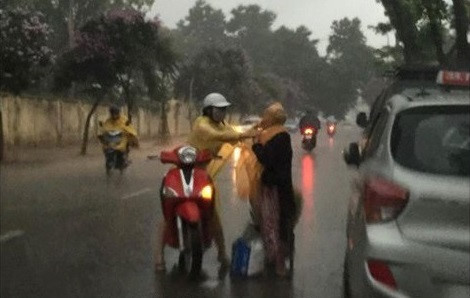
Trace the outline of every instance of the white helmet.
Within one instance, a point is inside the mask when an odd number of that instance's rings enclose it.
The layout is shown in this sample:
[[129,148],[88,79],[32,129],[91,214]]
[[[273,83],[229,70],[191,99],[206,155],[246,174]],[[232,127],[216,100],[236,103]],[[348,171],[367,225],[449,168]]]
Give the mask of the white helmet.
[[216,107],[220,108],[227,107],[231,105],[231,103],[227,101],[227,100],[222,94],[218,93],[210,93],[204,98],[203,103],[203,108],[210,107]]

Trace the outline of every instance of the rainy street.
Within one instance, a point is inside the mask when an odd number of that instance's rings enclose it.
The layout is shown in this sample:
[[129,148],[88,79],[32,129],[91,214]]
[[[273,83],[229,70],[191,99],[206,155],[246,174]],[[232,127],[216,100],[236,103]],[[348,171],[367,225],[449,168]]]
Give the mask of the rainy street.
[[[306,297],[333,298],[342,296],[342,265],[346,242],[345,225],[348,196],[350,192],[350,178],[355,172],[347,168],[342,159],[341,151],[351,141],[358,140],[359,132],[355,126],[340,124],[335,139],[328,139],[324,130],[320,132],[318,145],[310,155],[300,148],[300,134],[291,135],[294,150],[293,173],[295,187],[301,190],[304,202],[301,218],[296,228],[296,253],[294,279],[290,281],[263,276],[241,280],[232,279],[229,275],[219,276],[215,247],[205,252],[203,263],[203,276],[200,281],[192,282],[184,279],[174,269],[178,252],[166,248],[166,273],[155,274],[153,270],[153,252],[156,224],[162,217],[157,191],[167,167],[146,159],[146,155],[163,148],[143,148],[132,153],[133,163],[123,177],[114,176],[107,182],[101,156],[83,158],[75,157],[51,163],[30,163],[1,165],[1,203],[2,297],[58,297],[111,297],[115,298],[180,297]],[[248,204],[236,197],[233,181],[233,165],[237,156],[219,177],[217,183],[221,191],[222,218],[227,247],[230,253],[232,242],[240,236],[250,218]]]

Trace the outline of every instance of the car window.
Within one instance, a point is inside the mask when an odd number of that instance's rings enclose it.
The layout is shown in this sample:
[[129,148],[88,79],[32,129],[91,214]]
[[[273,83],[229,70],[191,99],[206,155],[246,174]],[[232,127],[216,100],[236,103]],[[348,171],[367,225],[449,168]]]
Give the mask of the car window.
[[369,136],[368,135],[368,140],[366,145],[364,151],[363,157],[366,158],[373,156],[376,152],[380,144],[380,141],[383,133],[386,127],[387,122],[389,115],[389,114],[388,110],[384,109],[379,115],[375,124],[371,129],[371,132]]
[[447,106],[414,108],[403,112],[397,115],[392,134],[392,154],[397,163],[417,171],[447,175],[469,176],[470,172],[470,106]]

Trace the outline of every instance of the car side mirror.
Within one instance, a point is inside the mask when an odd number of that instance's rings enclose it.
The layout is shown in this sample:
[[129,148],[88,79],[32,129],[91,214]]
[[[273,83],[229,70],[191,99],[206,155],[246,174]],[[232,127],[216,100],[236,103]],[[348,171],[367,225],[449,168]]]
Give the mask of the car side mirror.
[[365,112],[360,112],[357,116],[356,120],[356,124],[360,127],[362,128],[366,128],[368,124],[368,121],[367,116]]
[[359,167],[361,160],[359,147],[358,143],[350,143],[348,149],[343,151],[343,157],[347,165]]

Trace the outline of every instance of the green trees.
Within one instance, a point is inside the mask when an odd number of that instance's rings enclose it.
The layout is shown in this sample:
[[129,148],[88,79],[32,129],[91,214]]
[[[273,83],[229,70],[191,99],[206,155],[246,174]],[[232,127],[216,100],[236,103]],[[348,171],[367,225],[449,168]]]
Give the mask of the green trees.
[[[95,98],[95,102],[87,118],[82,149],[82,154],[86,154],[86,146],[88,135],[88,128],[90,119],[101,99],[113,89],[121,93],[128,107],[129,119],[132,120],[132,114],[136,94],[143,89],[147,89],[150,99],[163,101],[167,99],[163,95],[169,96],[166,89],[166,78],[174,72],[175,56],[167,37],[160,32],[160,26],[158,20],[146,20],[142,12],[130,9],[115,9],[87,22],[78,32],[75,46],[63,55],[56,78],[56,85],[60,88],[68,88],[72,82],[77,82],[85,90],[91,91]],[[147,86],[139,85],[143,83]]]
[[44,16],[40,13],[19,8],[15,8],[11,10],[0,10],[0,34],[1,38],[0,49],[0,90],[19,93],[30,85],[39,78],[41,67],[50,63],[53,56],[51,49],[47,45],[47,40],[50,36],[52,31],[46,22]]
[[52,49],[58,53],[62,52],[73,47],[75,40],[74,34],[76,30],[82,26],[91,18],[97,17],[102,13],[110,9],[117,8],[136,8],[140,10],[149,7],[153,4],[154,0],[4,0],[0,5],[0,9],[9,9],[19,7],[27,7],[29,10],[41,12],[45,17],[47,22],[54,32],[50,39],[48,44]]
[[239,48],[225,48],[212,46],[202,50],[187,64],[180,68],[180,74],[176,84],[176,93],[186,98],[192,97],[199,102],[208,94],[212,92],[218,92],[224,94],[227,98],[235,103],[237,109],[242,112],[246,112],[249,110],[250,98],[253,94],[253,85],[251,67],[243,50]]
[[[449,66],[465,68],[470,67],[470,47],[467,40],[467,34],[469,26],[468,8],[465,4],[464,0],[453,0],[452,8],[443,0],[380,0],[384,7],[392,28],[396,30],[396,36],[400,43],[399,49],[402,52],[405,63],[409,64],[438,62],[441,66]],[[448,30],[449,27],[455,29],[455,34]]]
[[[179,97],[201,99],[207,92],[218,91],[225,93],[244,112],[250,112],[273,100],[284,102],[289,108],[291,114],[300,109],[311,108],[321,110],[341,116],[356,99],[358,95],[358,91],[375,72],[377,62],[373,52],[365,43],[365,38],[361,31],[359,20],[344,19],[333,23],[329,49],[327,57],[320,57],[317,48],[318,41],[312,38],[310,30],[303,26],[293,29],[284,26],[274,29],[273,25],[276,19],[276,14],[257,5],[241,5],[232,10],[230,15],[226,18],[221,11],[213,8],[204,1],[200,0],[189,11],[188,16],[178,24],[178,28],[172,31],[179,51],[184,58],[180,64],[179,78],[176,85]],[[227,60],[233,61],[233,66],[224,58],[227,53],[235,53],[240,58]]]

